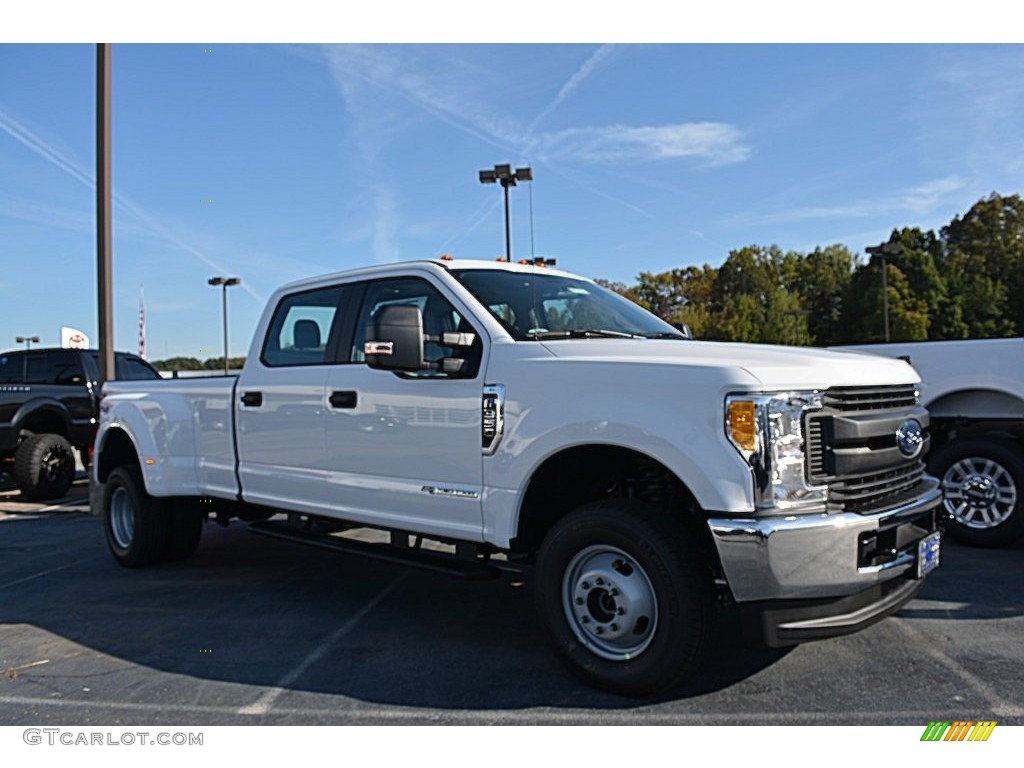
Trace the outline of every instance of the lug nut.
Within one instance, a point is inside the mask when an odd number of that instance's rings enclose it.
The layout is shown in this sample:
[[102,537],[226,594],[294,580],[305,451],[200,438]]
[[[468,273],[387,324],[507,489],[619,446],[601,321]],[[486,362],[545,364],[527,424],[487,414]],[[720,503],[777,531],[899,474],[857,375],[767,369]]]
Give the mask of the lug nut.
[[590,587],[590,583],[584,580],[581,584],[582,589],[586,590],[591,588]]
[[599,627],[595,627],[595,633],[599,635],[603,634],[603,630],[604,631],[602,627],[598,626]]
[[620,616],[625,614],[625,609],[621,607],[617,607],[619,608],[616,608],[616,614]]
[[615,597],[613,596],[618,596],[619,592],[616,588],[611,588],[609,591],[610,596]]
[[581,624],[585,624],[589,623],[589,617],[585,616],[580,617]]
[[609,629],[613,632],[618,631],[619,627],[616,623],[611,623]]
[[576,599],[575,597],[575,604],[577,605],[581,605],[585,602],[584,601],[581,597],[577,597]]
[[596,583],[599,587],[600,586],[604,584],[604,582],[603,578],[599,577],[596,579]]

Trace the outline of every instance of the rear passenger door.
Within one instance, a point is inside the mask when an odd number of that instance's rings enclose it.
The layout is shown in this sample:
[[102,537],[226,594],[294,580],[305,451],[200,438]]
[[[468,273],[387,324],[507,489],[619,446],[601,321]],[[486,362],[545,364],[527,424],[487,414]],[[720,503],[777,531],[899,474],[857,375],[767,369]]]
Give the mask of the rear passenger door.
[[235,402],[238,466],[243,498],[248,502],[322,514],[325,500],[325,434],[324,423],[325,389],[330,360],[336,352],[338,331],[347,301],[348,289],[336,285],[293,293],[282,297],[275,309],[257,359],[247,360],[236,389]]

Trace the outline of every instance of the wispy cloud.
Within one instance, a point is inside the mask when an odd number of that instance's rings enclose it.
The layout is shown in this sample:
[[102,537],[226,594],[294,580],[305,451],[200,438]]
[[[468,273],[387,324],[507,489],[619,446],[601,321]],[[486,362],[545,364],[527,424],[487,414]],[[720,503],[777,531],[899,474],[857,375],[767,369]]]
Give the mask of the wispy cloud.
[[579,128],[539,135],[536,141],[536,152],[540,157],[556,159],[608,160],[652,160],[682,158],[688,157],[701,159],[712,165],[723,165],[741,162],[750,156],[750,149],[742,143],[740,131],[730,124],[703,122],[637,127],[614,125],[597,128]]
[[569,95],[573,91],[596,70],[610,59],[617,49],[614,45],[601,45],[563,85],[552,102],[539,113],[528,126],[527,133],[532,134],[538,124],[555,111],[565,100]]
[[334,77],[347,103],[359,110],[364,107],[357,86],[370,85],[397,96],[457,129],[520,158],[537,157],[552,161],[585,160],[617,161],[692,158],[719,165],[741,162],[751,156],[750,148],[743,144],[741,131],[730,123],[694,122],[647,126],[610,125],[606,126],[584,126],[553,132],[535,132],[536,126],[551,114],[591,75],[610,60],[616,49],[612,46],[601,46],[564,82],[551,102],[526,126],[516,119],[502,117],[493,107],[476,96],[475,89],[466,84],[476,73],[450,71],[443,75],[421,58],[424,54],[374,46],[346,46],[327,48],[327,58]]
[[[91,189],[95,190],[95,177],[73,159],[68,157],[0,108],[0,129],[37,155]],[[169,243],[197,258],[208,267],[220,273],[229,271],[201,251],[178,237],[164,226],[152,215],[141,206],[123,195],[114,192],[112,196],[114,204],[132,215],[152,233]],[[264,299],[243,281],[242,288],[259,303]],[[77,224],[77,217],[63,216],[71,224]]]
[[907,212],[919,215],[924,215],[935,209],[949,194],[964,189],[967,185],[965,181],[956,175],[928,181],[911,188],[894,192],[875,199],[862,199],[835,206],[818,206],[804,207],[754,216],[749,219],[757,223],[773,223],[794,222],[821,219],[849,219],[866,217],[889,212]]

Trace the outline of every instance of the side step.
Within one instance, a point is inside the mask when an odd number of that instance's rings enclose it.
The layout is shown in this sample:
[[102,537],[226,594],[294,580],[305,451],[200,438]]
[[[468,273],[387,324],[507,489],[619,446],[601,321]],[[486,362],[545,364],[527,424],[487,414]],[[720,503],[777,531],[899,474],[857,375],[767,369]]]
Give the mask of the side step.
[[338,552],[346,553],[435,572],[470,580],[489,580],[499,577],[501,572],[498,568],[477,560],[464,559],[456,556],[427,550],[406,548],[385,543],[369,543],[302,529],[292,524],[279,521],[250,522],[249,529],[255,533],[290,542],[310,545]]

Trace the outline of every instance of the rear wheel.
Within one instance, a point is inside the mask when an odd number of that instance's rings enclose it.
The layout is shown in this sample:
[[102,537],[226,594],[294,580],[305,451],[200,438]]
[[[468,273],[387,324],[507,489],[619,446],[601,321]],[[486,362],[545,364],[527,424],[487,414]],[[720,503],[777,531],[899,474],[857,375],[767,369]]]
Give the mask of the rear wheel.
[[703,553],[679,519],[646,504],[622,499],[585,505],[559,521],[548,534],[539,553],[535,587],[537,606],[549,635],[571,670],[590,685],[622,695],[644,696],[680,683],[692,670],[704,652],[714,619],[713,581]]
[[970,438],[951,442],[934,453],[929,461],[929,471],[941,480],[946,529],[951,536],[969,545],[984,547],[997,547],[1011,544],[1024,534],[1024,458],[1018,445],[1008,440],[996,438]]
[[66,495],[74,479],[75,469],[75,459],[71,445],[63,436],[55,434],[33,434],[24,439],[18,447],[15,458],[14,473],[16,483],[26,498],[33,500],[43,500],[60,498]]
[[164,556],[169,542],[170,506],[168,500],[151,497],[145,490],[139,468],[135,466],[121,466],[112,471],[104,487],[103,507],[106,536],[109,548],[120,565],[127,567],[142,567],[156,563]]

